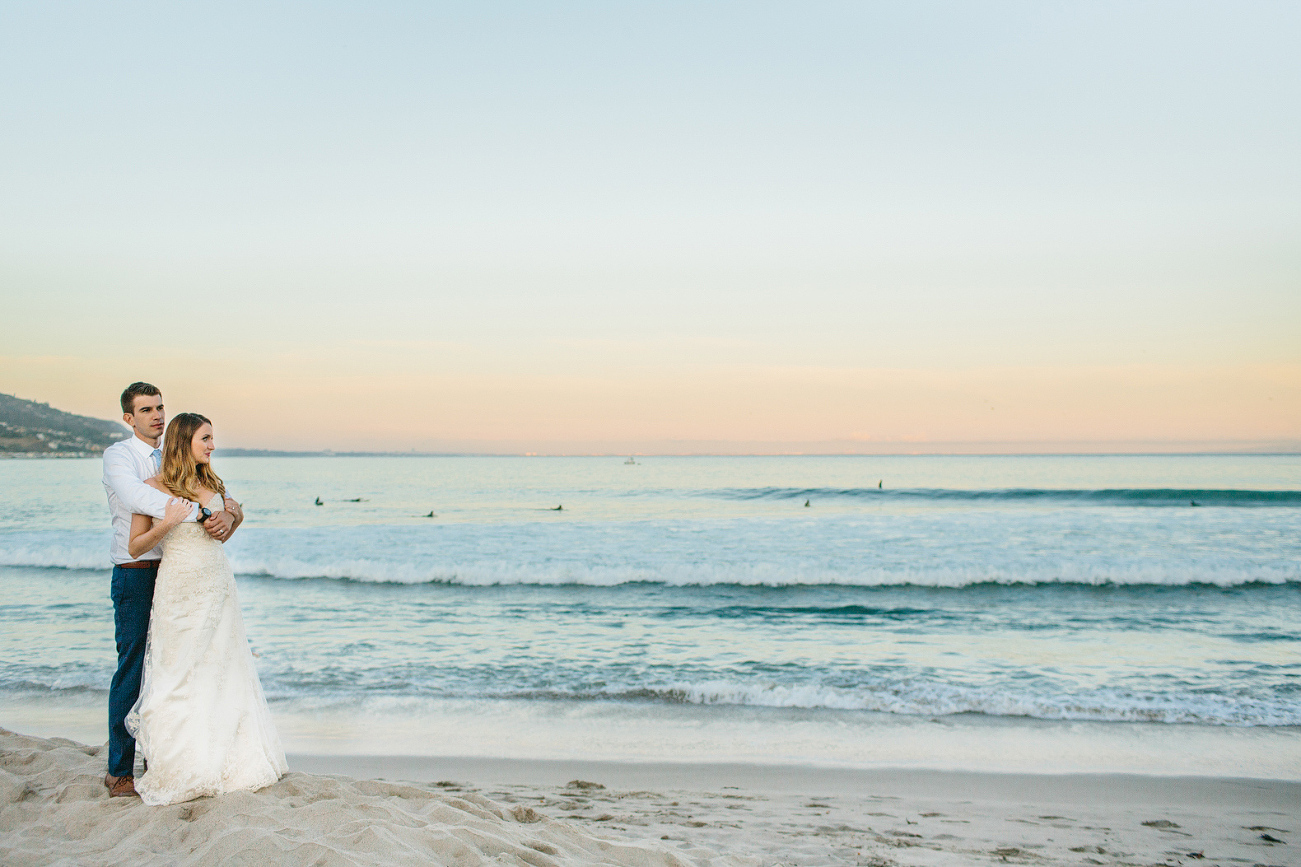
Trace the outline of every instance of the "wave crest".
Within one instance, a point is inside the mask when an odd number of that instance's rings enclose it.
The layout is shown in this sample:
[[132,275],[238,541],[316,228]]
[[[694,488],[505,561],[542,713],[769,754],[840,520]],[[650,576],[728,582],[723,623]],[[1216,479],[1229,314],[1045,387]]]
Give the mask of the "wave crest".
[[662,692],[662,700],[696,704],[869,711],[916,716],[944,716],[969,713],[998,717],[1023,717],[1048,720],[1174,723],[1235,726],[1301,726],[1301,710],[1294,701],[1272,700],[1210,694],[1180,693],[1156,694],[1103,689],[1075,695],[1048,695],[936,683],[889,684],[876,687],[844,688],[820,685],[743,684],[723,680],[678,685]]
[[[488,682],[468,692],[387,692],[389,698],[412,701],[463,700],[518,700],[532,702],[642,702],[710,706],[862,712],[919,717],[942,717],[968,714],[1000,718],[1022,718],[1055,721],[1191,724],[1233,727],[1301,727],[1301,707],[1295,699],[1280,695],[1263,698],[1204,692],[1175,691],[1164,693],[1103,689],[1067,694],[1036,693],[1026,688],[982,687],[938,682],[912,681],[845,687],[816,684],[784,684],[717,679],[656,686],[611,685],[603,688],[494,689]],[[88,676],[42,680],[29,675],[15,680],[0,680],[0,690],[14,694],[59,694],[83,697],[103,696],[104,684]],[[370,691],[321,694],[317,684],[301,685],[266,677],[268,696],[280,701],[339,701],[356,704],[377,696]]]
[[[628,566],[454,563],[425,563],[362,557],[354,558],[277,556],[235,553],[231,560],[237,575],[278,580],[326,579],[368,584],[442,584],[470,587],[509,586],[585,586],[612,587],[621,585],[802,587],[807,586],[959,588],[990,585],[1023,586],[1052,585],[1161,587],[1275,585],[1301,583],[1301,567],[1288,563],[1247,566],[1209,566],[1191,570],[1184,564],[1150,564],[1125,567],[1064,563],[1012,570],[980,565],[967,568],[897,569],[874,568],[848,571],[789,569],[769,564],[692,565],[679,563],[656,569]],[[106,554],[78,547],[24,546],[0,549],[0,566],[107,571],[113,567]]]
[[848,499],[861,500],[924,500],[942,502],[1032,503],[1036,502],[1093,505],[1140,506],[1278,506],[1292,507],[1301,506],[1301,491],[1279,490],[1189,489],[945,489],[923,488],[902,489],[858,488],[798,488],[765,487],[761,488],[737,488],[697,491],[696,496],[741,500]]

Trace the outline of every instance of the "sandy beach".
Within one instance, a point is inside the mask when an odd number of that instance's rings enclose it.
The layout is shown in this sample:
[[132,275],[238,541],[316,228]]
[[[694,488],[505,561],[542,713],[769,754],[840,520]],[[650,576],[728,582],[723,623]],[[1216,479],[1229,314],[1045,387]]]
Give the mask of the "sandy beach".
[[1295,831],[1301,812],[1301,782],[1119,775],[1025,775],[906,770],[836,770],[748,765],[687,765],[401,757],[291,756],[292,773],[267,790],[150,809],[131,799],[110,800],[102,786],[102,748],[5,732],[0,735],[0,864],[79,864],[513,864],[714,865],[1207,864],[1296,865]]

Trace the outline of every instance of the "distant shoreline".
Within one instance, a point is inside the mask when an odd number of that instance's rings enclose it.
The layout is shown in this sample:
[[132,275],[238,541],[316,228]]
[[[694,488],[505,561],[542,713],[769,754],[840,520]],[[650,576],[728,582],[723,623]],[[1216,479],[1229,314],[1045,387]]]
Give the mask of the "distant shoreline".
[[[728,457],[762,458],[791,457],[824,458],[869,458],[1012,457],[1035,458],[1076,457],[1278,457],[1301,456],[1301,450],[1293,451],[1207,451],[1167,452],[1145,451],[1088,452],[1076,451],[1052,452],[898,452],[855,453],[833,452],[782,452],[760,453],[694,452],[630,453],[637,458],[705,458]],[[630,452],[610,452],[577,454],[501,452],[416,452],[324,451],[294,451],[232,448],[216,450],[215,457],[334,458],[424,458],[432,457],[571,458],[628,458]],[[0,459],[67,460],[72,459],[101,458],[102,452],[0,452]]]

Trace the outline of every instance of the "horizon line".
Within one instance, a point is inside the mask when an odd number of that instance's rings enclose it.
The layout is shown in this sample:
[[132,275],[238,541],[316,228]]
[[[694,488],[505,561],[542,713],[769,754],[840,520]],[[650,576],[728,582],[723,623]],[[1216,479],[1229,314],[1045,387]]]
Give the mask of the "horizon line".
[[1110,457],[1225,456],[1260,457],[1301,456],[1301,448],[1288,450],[1104,451],[945,451],[847,452],[791,451],[757,452],[646,452],[612,451],[608,452],[426,451],[378,451],[294,450],[233,448],[217,448],[214,453],[220,457],[512,457],[569,458],[579,457],[606,458],[709,457],[835,457],[839,458],[874,457]]

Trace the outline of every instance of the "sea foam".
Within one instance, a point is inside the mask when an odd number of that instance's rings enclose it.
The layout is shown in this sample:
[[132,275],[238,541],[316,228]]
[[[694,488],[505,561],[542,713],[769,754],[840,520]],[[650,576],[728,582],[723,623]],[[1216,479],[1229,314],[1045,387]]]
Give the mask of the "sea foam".
[[[991,584],[1016,585],[1159,586],[1281,584],[1301,582],[1301,559],[1268,557],[1263,563],[1224,555],[1165,557],[1161,559],[1018,557],[992,562],[904,563],[888,565],[855,561],[810,562],[802,558],[773,558],[768,562],[705,557],[693,563],[689,548],[677,556],[630,558],[624,563],[600,550],[588,559],[581,555],[563,560],[529,549],[512,552],[509,533],[500,534],[502,557],[466,557],[463,552],[402,544],[402,535],[382,534],[383,528],[348,528],[337,534],[280,528],[246,531],[245,538],[230,544],[229,555],[238,575],[288,580],[323,579],[382,584],[438,583],[465,586],[536,585],[614,586],[639,583],[679,586],[821,586],[883,587],[906,586],[954,588]],[[0,533],[0,566],[88,570],[110,570],[107,534],[91,532],[53,531]],[[379,538],[365,538],[369,529]]]

